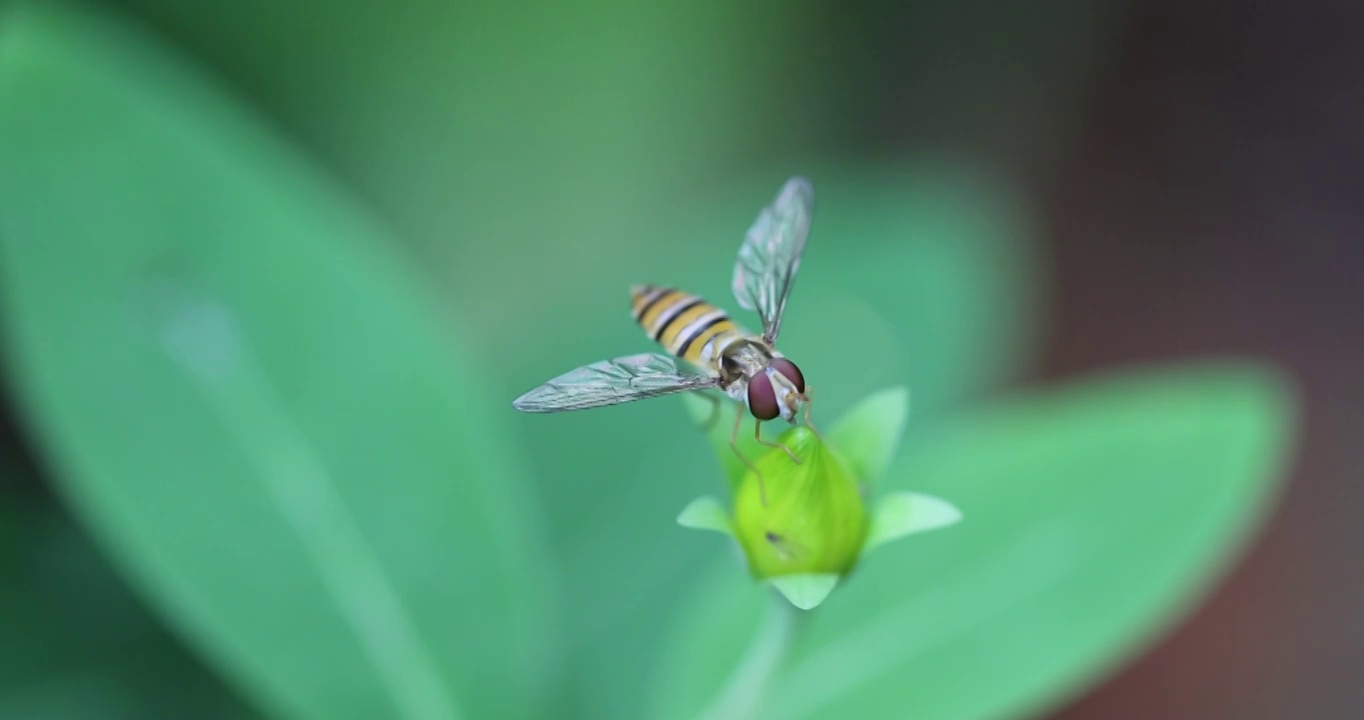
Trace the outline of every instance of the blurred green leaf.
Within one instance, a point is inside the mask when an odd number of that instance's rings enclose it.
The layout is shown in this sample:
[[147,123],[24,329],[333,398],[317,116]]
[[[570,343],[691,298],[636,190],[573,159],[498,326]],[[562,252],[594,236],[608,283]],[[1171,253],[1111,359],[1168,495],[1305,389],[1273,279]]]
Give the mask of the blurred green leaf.
[[112,678],[102,673],[70,678],[48,678],[40,684],[26,687],[0,689],[0,717],[27,720],[131,720],[140,717],[169,717],[137,708],[128,698],[126,690],[118,684],[122,678]]
[[551,577],[540,550],[537,515],[502,436],[476,369],[447,335],[412,269],[391,254],[387,231],[241,110],[138,33],[89,10],[29,9],[5,16],[0,43],[0,266],[11,377],[41,451],[78,517],[173,627],[268,713],[293,718],[525,716],[541,699],[554,647],[547,615]]
[[[789,649],[793,630],[809,618],[773,593],[767,584],[755,583],[740,563],[728,557],[712,562],[690,578],[690,602],[681,605],[665,626],[664,652],[655,657],[646,712],[635,711],[631,717],[658,720],[691,720],[705,717],[742,719],[764,700],[764,694]],[[722,657],[727,662],[707,662]]]
[[[1037,714],[1114,668],[1169,627],[1209,589],[1246,542],[1272,497],[1291,441],[1294,404],[1283,377],[1257,366],[1226,363],[1121,373],[1010,401],[941,426],[910,442],[887,474],[887,484],[952,497],[972,522],[907,543],[891,544],[871,555],[799,629],[786,660],[753,718],[972,718]],[[744,651],[718,635],[763,614],[753,602],[721,602],[740,591],[702,584],[670,636],[687,640],[663,651],[654,688],[669,704],[662,717],[689,717],[712,702],[725,680],[714,667],[737,668]],[[710,684],[701,683],[696,665],[704,665]]]

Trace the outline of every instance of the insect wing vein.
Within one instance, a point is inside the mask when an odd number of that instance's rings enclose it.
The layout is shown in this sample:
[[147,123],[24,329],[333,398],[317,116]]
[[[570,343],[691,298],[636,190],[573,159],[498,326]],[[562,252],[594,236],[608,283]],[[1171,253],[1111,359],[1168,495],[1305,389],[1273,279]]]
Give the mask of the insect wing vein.
[[516,409],[527,412],[556,412],[612,405],[675,393],[707,389],[717,386],[718,379],[697,373],[684,371],[669,357],[658,354],[638,354],[596,362],[565,373],[522,395],[513,404]]
[[734,269],[732,289],[738,303],[745,309],[756,310],[762,322],[764,339],[769,343],[775,343],[778,335],[786,301],[798,269],[808,233],[813,210],[813,187],[807,179],[796,177],[787,181],[772,203],[763,209],[749,230],[741,247]]

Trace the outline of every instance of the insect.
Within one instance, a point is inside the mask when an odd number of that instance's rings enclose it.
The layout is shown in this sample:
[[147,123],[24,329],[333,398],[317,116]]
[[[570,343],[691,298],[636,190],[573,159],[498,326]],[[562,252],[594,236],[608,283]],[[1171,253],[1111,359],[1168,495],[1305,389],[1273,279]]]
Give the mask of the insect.
[[[806,424],[810,425],[810,394],[800,369],[776,348],[785,305],[801,260],[813,213],[813,186],[803,177],[790,178],[747,231],[733,270],[732,290],[741,308],[757,311],[763,331],[758,336],[743,329],[723,310],[679,289],[653,285],[635,285],[631,291],[633,319],[670,354],[646,353],[599,361],[567,372],[523,394],[512,403],[517,410],[534,413],[550,413],[613,405],[678,393],[718,390],[745,407],[755,420],[753,437],[762,445],[782,448],[797,464],[800,460],[785,445],[764,440],[760,434],[761,423],[780,417],[793,425],[803,405]],[[744,413],[737,413],[728,444],[756,474],[757,468],[737,449],[736,438]],[[759,473],[762,502],[766,504],[766,493]]]

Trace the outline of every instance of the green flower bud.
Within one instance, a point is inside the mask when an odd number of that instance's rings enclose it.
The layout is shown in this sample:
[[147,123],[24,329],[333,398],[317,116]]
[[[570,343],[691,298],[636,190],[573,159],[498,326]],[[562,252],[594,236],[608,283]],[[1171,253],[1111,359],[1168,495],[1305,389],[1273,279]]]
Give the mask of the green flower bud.
[[[908,411],[908,393],[902,388],[891,388],[867,397],[831,426],[827,444],[807,427],[792,428],[779,440],[794,452],[798,463],[783,449],[765,448],[750,437],[739,449],[756,463],[758,474],[746,466],[730,445],[730,431],[716,427],[734,418],[732,414],[716,423],[710,413],[715,408],[700,399],[688,398],[689,408],[697,422],[709,421],[709,439],[735,492],[732,517],[722,502],[711,496],[699,497],[684,508],[676,520],[684,527],[721,533],[738,541],[753,577],[771,586],[796,607],[809,611],[822,603],[865,554],[893,540],[950,526],[962,520],[962,512],[945,500],[915,492],[894,491],[878,495],[871,510],[863,498],[885,472],[898,446]],[[721,411],[742,412],[742,406]]]
[[869,521],[858,482],[841,460],[807,427],[792,428],[779,440],[793,451],[799,463],[794,462],[785,450],[775,449],[754,460],[758,473],[750,470],[741,481],[735,495],[733,531],[748,560],[750,572],[759,580],[798,574],[846,575],[856,564],[868,534]]

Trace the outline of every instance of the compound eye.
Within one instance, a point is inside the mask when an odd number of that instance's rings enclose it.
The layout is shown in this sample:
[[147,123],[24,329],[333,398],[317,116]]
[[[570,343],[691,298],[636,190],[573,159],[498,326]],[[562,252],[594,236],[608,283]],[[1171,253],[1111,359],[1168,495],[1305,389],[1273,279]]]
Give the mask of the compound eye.
[[778,372],[793,383],[799,393],[803,394],[805,391],[805,385],[802,373],[794,363],[785,358],[775,358],[770,362],[770,367]]
[[779,408],[773,386],[770,379],[764,374],[759,374],[750,380],[747,390],[748,406],[753,416],[759,420],[770,420],[778,416]]

